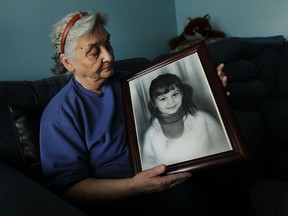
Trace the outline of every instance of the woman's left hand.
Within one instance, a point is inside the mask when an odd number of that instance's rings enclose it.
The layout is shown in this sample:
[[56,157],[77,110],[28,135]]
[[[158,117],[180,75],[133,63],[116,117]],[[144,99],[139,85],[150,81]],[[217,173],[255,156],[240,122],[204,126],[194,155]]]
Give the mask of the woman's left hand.
[[[228,79],[224,72],[222,71],[224,67],[224,64],[222,63],[218,65],[217,68],[217,74],[219,77],[221,81],[223,86],[225,87],[223,88],[227,87],[228,83]],[[230,92],[228,91],[226,91],[227,96],[231,95],[230,94]]]

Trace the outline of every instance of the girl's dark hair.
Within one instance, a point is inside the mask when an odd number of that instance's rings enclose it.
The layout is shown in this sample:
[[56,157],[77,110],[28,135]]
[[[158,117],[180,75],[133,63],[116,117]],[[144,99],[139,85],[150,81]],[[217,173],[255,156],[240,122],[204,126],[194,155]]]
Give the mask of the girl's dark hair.
[[148,104],[148,108],[151,115],[151,121],[155,118],[159,118],[161,113],[160,112],[155,106],[155,101],[158,96],[168,93],[170,91],[175,89],[175,87],[178,87],[183,95],[182,106],[185,113],[186,114],[188,113],[192,115],[196,115],[197,108],[192,99],[193,94],[193,90],[192,86],[182,82],[177,75],[166,73],[164,74],[160,75],[153,80],[152,81],[150,85],[149,90],[150,100]]

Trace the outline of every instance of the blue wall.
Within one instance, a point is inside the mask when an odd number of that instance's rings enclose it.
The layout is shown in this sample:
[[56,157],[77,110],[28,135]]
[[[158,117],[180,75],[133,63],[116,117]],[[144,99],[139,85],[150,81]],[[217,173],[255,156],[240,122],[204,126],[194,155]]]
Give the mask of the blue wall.
[[142,56],[152,59],[158,55],[169,51],[168,40],[183,31],[187,17],[203,16],[209,12],[211,19],[211,23],[214,28],[225,32],[228,36],[240,36],[249,37],[283,35],[288,38],[287,18],[288,0],[219,0],[215,1],[205,0],[84,0],[0,0],[0,27],[1,31],[0,42],[0,65],[1,69],[0,80],[34,80],[51,76],[50,68],[53,63],[51,59],[52,51],[49,34],[50,34],[51,25],[64,15],[75,10],[89,10],[96,9],[104,11],[109,15],[110,19],[107,29],[112,33],[111,41],[116,53],[116,60]]
[[101,10],[109,15],[109,22],[107,28],[112,33],[111,41],[114,48],[117,60],[127,58],[138,57],[143,56],[152,59],[161,53],[169,51],[168,40],[177,33],[177,29],[174,0],[101,0],[28,0],[0,0],[0,27],[1,31],[0,46],[0,65],[1,67],[0,80],[34,80],[47,77],[52,75],[50,68],[54,62],[51,60],[52,52],[52,48],[49,34],[53,23],[66,14],[75,10]]
[[227,0],[175,0],[178,33],[181,34],[184,28],[187,17],[193,18],[207,14],[211,16],[210,20],[213,27],[224,32],[229,36],[251,37],[283,35],[287,40],[288,36],[288,13],[287,15],[288,7],[288,1],[286,0]]

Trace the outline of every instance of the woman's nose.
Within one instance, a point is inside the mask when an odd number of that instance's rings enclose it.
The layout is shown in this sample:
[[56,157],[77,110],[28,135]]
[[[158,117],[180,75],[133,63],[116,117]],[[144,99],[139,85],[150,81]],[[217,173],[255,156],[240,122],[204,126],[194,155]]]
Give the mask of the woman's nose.
[[104,62],[111,62],[115,59],[114,58],[113,50],[109,50],[105,47],[102,47],[101,49],[101,53],[103,61]]

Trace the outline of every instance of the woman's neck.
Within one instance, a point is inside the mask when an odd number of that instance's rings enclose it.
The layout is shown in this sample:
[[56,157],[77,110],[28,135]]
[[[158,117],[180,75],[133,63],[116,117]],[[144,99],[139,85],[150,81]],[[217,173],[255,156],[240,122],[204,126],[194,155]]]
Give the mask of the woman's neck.
[[84,77],[75,76],[76,81],[84,88],[91,92],[98,94],[102,94],[101,93],[103,89],[104,84],[106,80],[107,79],[99,79],[97,80],[91,79],[88,77]]

